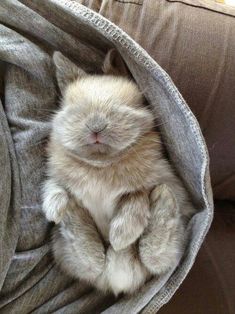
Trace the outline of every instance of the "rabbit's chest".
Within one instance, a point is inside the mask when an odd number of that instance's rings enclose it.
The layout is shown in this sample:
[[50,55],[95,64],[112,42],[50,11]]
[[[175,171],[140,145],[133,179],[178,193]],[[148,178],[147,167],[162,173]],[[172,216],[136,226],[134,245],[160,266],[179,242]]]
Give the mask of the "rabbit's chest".
[[102,182],[98,180],[94,180],[90,179],[87,183],[82,185],[76,192],[76,197],[82,202],[83,206],[87,209],[94,220],[98,228],[104,237],[104,238],[108,240],[109,228],[110,222],[114,215],[114,211],[116,207],[117,202],[119,198],[120,190],[114,189],[106,182]]

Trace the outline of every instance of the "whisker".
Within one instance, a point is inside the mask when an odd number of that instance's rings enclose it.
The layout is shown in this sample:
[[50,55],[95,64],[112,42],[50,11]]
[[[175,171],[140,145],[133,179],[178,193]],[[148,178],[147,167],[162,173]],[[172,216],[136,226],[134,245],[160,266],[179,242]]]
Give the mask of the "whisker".
[[140,94],[143,95],[149,90],[149,87],[146,86],[145,88],[140,90]]
[[44,140],[36,142],[30,145],[27,144],[27,148],[31,148],[37,146],[41,144],[44,144],[48,142],[48,139],[44,139]]
[[39,108],[35,109],[37,108],[30,108],[29,111],[43,112],[56,113],[56,109],[52,110],[54,109],[49,109]]
[[156,127],[164,125],[170,122],[168,121],[163,121],[159,123],[154,123],[154,127]]

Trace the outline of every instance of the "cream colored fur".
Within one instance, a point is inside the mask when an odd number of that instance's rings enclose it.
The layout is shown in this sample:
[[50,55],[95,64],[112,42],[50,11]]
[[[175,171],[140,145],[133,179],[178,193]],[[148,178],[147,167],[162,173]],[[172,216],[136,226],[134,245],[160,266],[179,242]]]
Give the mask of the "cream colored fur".
[[[71,275],[89,282],[103,291],[111,291],[116,294],[123,292],[132,294],[152,275],[158,275],[175,266],[184,244],[184,220],[194,212],[185,189],[169,163],[163,156],[160,136],[154,129],[154,118],[152,112],[143,105],[144,101],[135,83],[125,78],[108,75],[88,75],[59,53],[55,53],[54,57],[57,73],[57,79],[63,95],[62,106],[54,118],[48,151],[48,178],[43,187],[43,210],[48,220],[53,221],[58,224],[54,237],[53,245],[55,258],[62,268]],[[107,69],[111,52],[107,55],[104,68]],[[99,135],[99,143],[94,143],[94,132]]]

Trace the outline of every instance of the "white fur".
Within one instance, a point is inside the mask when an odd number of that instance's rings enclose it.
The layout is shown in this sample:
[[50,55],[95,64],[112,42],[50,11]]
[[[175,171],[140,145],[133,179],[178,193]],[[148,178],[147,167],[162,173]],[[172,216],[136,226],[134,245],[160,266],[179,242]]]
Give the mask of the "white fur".
[[145,282],[149,275],[148,271],[138,259],[133,258],[133,252],[134,248],[130,248],[116,252],[110,247],[108,250],[106,257],[106,266],[104,271],[101,276],[99,276],[96,283],[99,288],[104,291],[109,290],[113,291],[116,296],[122,292],[127,293],[133,293]]
[[99,230],[105,239],[108,240],[109,238],[109,228],[110,222],[114,215],[114,211],[116,206],[116,201],[119,195],[121,194],[120,191],[110,189],[107,185],[103,180],[99,180],[99,178],[91,178],[83,183],[84,184],[73,192],[76,198],[82,202],[83,206],[87,209],[94,220]]

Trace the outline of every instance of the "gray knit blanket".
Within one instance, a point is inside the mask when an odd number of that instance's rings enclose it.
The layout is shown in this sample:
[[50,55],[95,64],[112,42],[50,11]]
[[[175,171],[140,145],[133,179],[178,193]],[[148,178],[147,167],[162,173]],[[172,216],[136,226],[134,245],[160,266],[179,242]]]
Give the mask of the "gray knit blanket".
[[[208,166],[208,153],[198,123],[170,78],[158,64],[135,42],[119,28],[101,16],[72,0],[0,0],[0,7],[0,313],[67,313],[120,313],[125,314],[140,313],[156,313],[172,296],[186,276],[193,264],[197,253],[209,228],[213,214],[213,205]],[[53,260],[50,249],[50,232],[53,225],[48,223],[41,212],[40,186],[45,176],[45,146],[50,129],[50,116],[57,108],[59,99],[51,56],[56,49],[88,71],[99,74],[105,53],[111,47],[116,47],[124,59],[131,73],[161,122],[161,131],[169,157],[189,190],[193,201],[198,210],[189,223],[187,230],[188,236],[187,247],[177,268],[161,277],[152,279],[133,297],[121,297],[117,299],[110,295],[103,295],[87,285],[73,280],[60,272]]]

